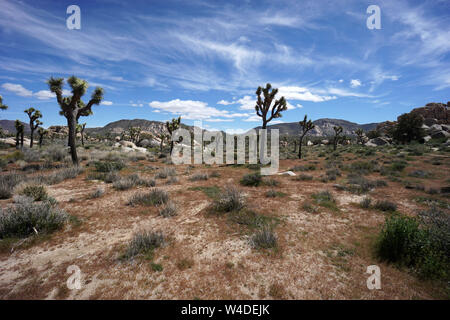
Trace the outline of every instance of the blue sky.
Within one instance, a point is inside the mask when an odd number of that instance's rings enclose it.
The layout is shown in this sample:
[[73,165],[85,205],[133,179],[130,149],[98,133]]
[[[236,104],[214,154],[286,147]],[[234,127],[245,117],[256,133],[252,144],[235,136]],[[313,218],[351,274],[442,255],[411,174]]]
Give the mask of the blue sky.
[[[0,94],[10,109],[0,113],[2,119],[27,119],[23,109],[34,107],[42,111],[44,126],[66,123],[45,82],[51,76],[66,78],[75,75],[87,80],[91,90],[98,85],[105,89],[104,104],[94,107],[94,115],[82,119],[88,127],[101,126],[115,120],[140,118],[163,121],[181,115],[185,123],[192,124],[196,120],[202,120],[205,128],[238,132],[261,124],[260,118],[254,115],[255,88],[269,82],[288,100],[288,109],[279,121],[287,122],[300,121],[306,113],[313,120],[324,117],[344,119],[360,123],[395,120],[397,116],[429,102],[447,102],[450,98],[450,1],[349,1],[196,1],[121,1],[117,0],[61,1],[48,0],[30,1],[0,0]],[[66,26],[66,8],[73,3],[81,7],[81,30],[69,30]],[[381,10],[381,30],[369,30],[366,25],[368,5],[378,5]],[[90,90],[84,99],[89,100]]]

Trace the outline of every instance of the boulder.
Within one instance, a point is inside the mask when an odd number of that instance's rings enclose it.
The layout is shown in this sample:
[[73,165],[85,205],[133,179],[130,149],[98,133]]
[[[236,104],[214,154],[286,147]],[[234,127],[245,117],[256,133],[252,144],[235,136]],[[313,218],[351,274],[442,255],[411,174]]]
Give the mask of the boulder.
[[438,132],[443,130],[441,125],[435,124],[431,126],[430,126],[428,130],[431,134],[432,133]]
[[429,103],[424,107],[412,109],[411,113],[416,113],[421,115],[425,119],[424,122],[426,125],[430,126],[433,124],[428,124],[435,120],[440,124],[450,124],[450,109],[449,111],[450,104],[448,101],[447,104],[439,103]]
[[129,141],[122,140],[118,142],[120,143],[119,144],[122,146],[131,148],[135,148],[137,147],[133,142]]
[[450,133],[442,130],[441,131],[437,131],[431,134],[431,136],[433,139],[450,138]]
[[314,145],[313,142],[312,142],[308,140],[307,142],[307,146],[313,146]]
[[442,130],[443,130],[447,132],[450,132],[450,125],[447,125],[443,124],[442,126],[441,124]]
[[329,140],[325,139],[320,141],[322,142],[321,143],[325,145],[329,144]]
[[438,120],[433,118],[426,118],[428,119],[424,119],[423,123],[425,124],[423,125],[429,126],[427,127],[434,125],[434,124],[438,124]]
[[426,135],[428,136],[423,137],[423,139],[426,143],[427,142],[432,139],[430,135]]
[[370,139],[368,143],[366,143],[366,145],[371,144],[370,146],[374,145],[377,146],[385,145],[390,143],[388,139],[386,138],[381,137],[377,137],[377,138]]

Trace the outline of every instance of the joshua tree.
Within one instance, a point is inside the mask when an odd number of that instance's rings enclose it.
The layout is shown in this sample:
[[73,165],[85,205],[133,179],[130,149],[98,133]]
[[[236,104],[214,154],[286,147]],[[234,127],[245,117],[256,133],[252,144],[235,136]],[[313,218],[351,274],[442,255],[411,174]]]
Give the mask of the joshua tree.
[[355,133],[357,136],[357,143],[359,144],[363,144],[364,142],[364,131],[360,128],[358,128],[355,132]]
[[23,147],[24,135],[24,125],[18,120],[15,121],[16,137],[16,149],[19,149],[19,144],[22,148]]
[[178,129],[179,129],[181,121],[181,117],[176,118],[178,119],[173,118],[170,123],[169,121],[166,122],[166,126],[169,133],[170,145],[170,154],[172,154],[173,146],[174,146],[174,142],[172,138],[172,133]]
[[86,123],[82,123],[84,124],[77,124],[76,128],[76,132],[79,133],[80,133],[81,137],[82,146],[84,146],[84,132],[86,125]]
[[31,107],[31,108],[24,110],[24,112],[28,115],[29,119],[30,131],[30,148],[34,147],[33,146],[34,140],[34,131],[43,123],[38,119],[43,117],[40,111],[35,109]]
[[140,137],[142,129],[139,127],[130,127],[129,130],[129,134],[131,139],[133,143],[137,144],[140,140]]
[[300,136],[299,143],[299,149],[298,158],[301,159],[302,157],[302,142],[304,137],[307,133],[309,131],[315,128],[315,126],[312,122],[311,120],[307,120],[307,115],[305,115],[304,120],[299,122],[302,132]]
[[48,131],[44,129],[41,127],[38,128],[39,142],[39,146],[41,149],[42,145],[44,136],[47,135]]
[[[265,88],[259,87],[256,92],[257,97],[257,101],[255,106],[255,110],[258,116],[261,117],[263,122],[262,129],[266,129],[267,123],[273,119],[282,117],[281,112],[287,110],[286,100],[283,96],[279,100],[275,100],[272,106],[273,100],[278,92],[278,89],[275,88],[271,90],[271,84],[267,83]],[[262,93],[263,95],[264,101],[261,97]]]
[[160,142],[160,152],[162,152],[163,148],[163,146],[164,140],[168,139],[167,140],[171,137],[170,136],[164,133],[162,133],[158,135],[158,137],[161,141]]
[[3,99],[1,95],[0,96],[0,110],[7,110],[8,108],[8,106],[3,104]]
[[335,134],[333,138],[333,150],[335,150],[337,149],[337,145],[341,138],[340,134],[341,135],[343,131],[343,128],[340,126],[334,126],[333,128],[335,132]]
[[51,92],[56,94],[58,105],[59,103],[61,109],[60,114],[65,116],[67,120],[69,132],[68,140],[73,164],[78,165],[79,161],[78,160],[76,148],[76,124],[78,123],[78,119],[82,116],[88,116],[92,114],[92,105],[99,105],[103,98],[104,90],[98,86],[92,94],[90,101],[86,105],[81,99],[86,92],[88,85],[86,81],[73,76],[66,80],[72,89],[72,95],[68,97],[63,97],[62,94],[64,79],[62,78],[55,78],[51,77],[47,82]]

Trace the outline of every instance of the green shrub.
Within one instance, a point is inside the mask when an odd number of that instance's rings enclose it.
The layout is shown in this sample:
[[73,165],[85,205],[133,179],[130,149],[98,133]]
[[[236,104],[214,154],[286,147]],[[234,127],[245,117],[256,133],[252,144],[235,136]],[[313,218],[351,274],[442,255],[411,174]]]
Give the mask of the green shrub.
[[370,206],[372,201],[370,198],[365,198],[361,200],[360,204],[361,208],[367,209],[371,207]]
[[339,211],[339,208],[336,206],[336,202],[333,196],[329,191],[325,190],[316,193],[312,195],[312,197],[318,205],[328,208],[335,211]]
[[114,171],[118,171],[122,170],[125,166],[124,162],[122,161],[97,161],[93,163],[95,167],[97,172],[105,172],[105,173]]
[[32,185],[26,185],[18,191],[18,194],[24,195],[29,197],[33,199],[35,201],[42,201],[47,199],[48,195],[46,189],[43,185],[34,185],[30,184]]
[[11,173],[0,175],[0,199],[8,199],[12,197],[13,193],[13,189],[21,182],[25,180],[25,176],[23,175],[18,174],[14,172],[11,172]]
[[260,173],[250,173],[252,174],[247,174],[243,176],[243,177],[240,181],[241,184],[245,186],[258,186],[260,185],[262,181],[262,175],[261,177]]

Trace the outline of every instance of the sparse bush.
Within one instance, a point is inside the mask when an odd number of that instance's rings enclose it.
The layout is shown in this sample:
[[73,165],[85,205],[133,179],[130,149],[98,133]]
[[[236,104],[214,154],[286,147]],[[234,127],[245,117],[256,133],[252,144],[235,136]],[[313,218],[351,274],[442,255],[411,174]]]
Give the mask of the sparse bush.
[[268,178],[267,178],[263,180],[264,184],[268,186],[277,186],[281,183],[279,181],[274,179]]
[[381,211],[388,212],[388,211],[393,212],[397,210],[397,206],[396,204],[386,200],[380,200],[382,201],[378,201],[374,204],[374,208]]
[[272,190],[267,191],[265,195],[265,196],[270,198],[270,197],[274,198],[272,197],[282,197],[286,195],[285,193],[281,192],[271,189]]
[[173,184],[178,183],[179,180],[178,179],[176,176],[171,176],[171,178],[170,176],[166,182],[168,184]]
[[360,194],[368,192],[371,189],[375,187],[375,184],[362,176],[358,174],[349,174],[347,178],[349,184],[348,189],[350,192]]
[[50,233],[62,227],[69,217],[65,212],[54,206],[49,201],[37,202],[33,202],[31,198],[27,197],[23,197],[15,205],[6,209],[0,209],[0,238],[17,237],[26,237],[31,234],[35,233],[34,229],[40,233]]
[[164,190],[154,188],[150,191],[145,193],[138,193],[134,194],[129,200],[127,204],[132,206],[137,205],[154,206],[158,206],[166,203],[169,201],[169,197],[168,193]]
[[177,207],[175,203],[171,201],[169,201],[165,206],[160,209],[159,214],[165,218],[170,217],[177,215]]
[[155,176],[155,178],[160,179],[165,179],[170,176],[176,176],[176,171],[174,168],[164,167],[164,168],[157,172]]
[[25,176],[23,175],[18,174],[14,172],[9,173],[4,175],[0,175],[0,199],[8,199],[12,197],[14,187],[20,183],[21,182],[25,180]]
[[189,178],[190,181],[197,181],[204,180],[208,180],[208,175],[205,173],[197,173],[190,177]]
[[313,180],[313,176],[305,174],[301,174],[297,176],[293,179],[295,180],[300,181],[309,181]]
[[429,235],[434,245],[448,257],[450,257],[450,215],[443,211],[444,210],[439,210],[436,206],[432,206],[430,209],[423,211],[419,212],[419,217],[421,222],[426,226],[429,231]]
[[134,234],[134,235],[123,257],[123,258],[127,259],[131,259],[139,255],[148,255],[153,256],[153,250],[157,248],[162,247],[165,243],[165,241],[163,233],[159,231],[155,232],[151,231],[141,231]]
[[407,164],[405,161],[394,161],[391,166],[391,170],[395,172],[397,171],[399,172],[403,171]]
[[312,195],[312,197],[318,205],[328,208],[335,211],[338,211],[339,209],[336,205],[336,201],[333,196],[328,190],[324,190],[316,193]]
[[104,195],[105,191],[103,188],[99,187],[88,196],[89,199],[94,199],[99,198]]
[[40,152],[36,150],[29,149],[25,149],[22,151],[24,155],[24,160],[27,162],[36,162],[40,161]]
[[219,172],[217,171],[212,171],[210,175],[208,175],[212,178],[217,178],[221,176]]
[[410,173],[409,174],[410,177],[421,178],[429,178],[431,176],[429,172],[421,170],[415,170]]
[[244,197],[241,191],[234,187],[230,186],[225,188],[224,192],[215,200],[214,205],[214,210],[221,212],[226,212],[237,211],[241,209],[245,206],[245,202]]
[[370,207],[372,200],[373,199],[369,198],[365,197],[367,198],[362,199],[360,203],[361,208],[367,209],[370,208]]
[[240,181],[241,184],[245,186],[258,186],[260,185],[262,181],[262,175],[261,177],[260,173],[250,173],[252,174],[247,174],[243,176],[243,177]]
[[318,212],[318,208],[309,202],[305,202],[304,204],[303,202],[302,208],[306,211],[310,213],[316,213]]
[[260,230],[259,230],[252,236],[251,240],[251,244],[253,248],[258,249],[265,249],[276,248],[277,246],[277,238],[275,234],[272,229],[268,227],[265,227]]
[[46,150],[44,155],[48,160],[53,161],[63,161],[66,156],[68,153],[66,148],[61,146],[49,146]]
[[301,165],[295,166],[289,169],[291,171],[312,171],[316,170],[316,166],[312,164],[307,164],[305,165]]

